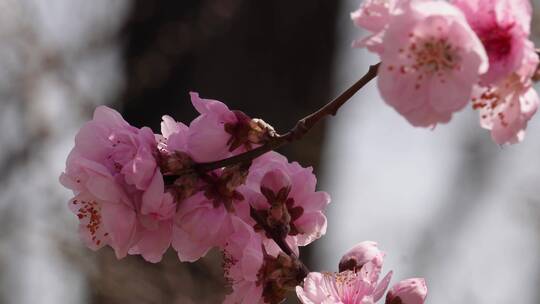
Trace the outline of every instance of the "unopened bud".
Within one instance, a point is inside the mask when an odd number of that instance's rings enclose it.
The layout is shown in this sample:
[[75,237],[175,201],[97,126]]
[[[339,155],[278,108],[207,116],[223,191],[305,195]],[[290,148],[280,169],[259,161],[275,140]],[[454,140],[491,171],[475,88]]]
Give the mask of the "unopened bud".
[[362,266],[369,262],[372,262],[374,267],[378,268],[378,269],[382,268],[383,260],[385,254],[379,250],[377,243],[372,241],[365,241],[356,245],[347,252],[341,259],[339,263],[339,271],[342,272],[347,270],[356,271],[360,270]]
[[427,296],[427,287],[424,278],[412,278],[401,281],[396,284],[388,291],[385,304],[423,304]]

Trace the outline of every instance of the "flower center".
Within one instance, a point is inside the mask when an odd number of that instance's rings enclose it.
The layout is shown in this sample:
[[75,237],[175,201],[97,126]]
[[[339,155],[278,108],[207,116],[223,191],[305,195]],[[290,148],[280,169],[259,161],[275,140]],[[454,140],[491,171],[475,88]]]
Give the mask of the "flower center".
[[423,38],[415,38],[414,35],[412,41],[408,49],[409,54],[414,60],[413,68],[430,76],[436,73],[450,71],[459,68],[459,57],[455,48],[448,42],[446,38],[437,38],[433,37]]
[[235,212],[234,203],[236,201],[243,201],[244,197],[240,192],[236,190],[238,186],[242,185],[247,177],[249,166],[249,164],[241,164],[230,167],[228,167],[222,170],[220,176],[215,172],[211,172],[208,174],[200,176],[206,184],[203,188],[205,197],[213,201],[213,206],[216,208],[223,205],[228,212]]
[[[459,48],[451,44],[446,37],[441,37],[432,36],[424,37],[420,37],[411,32],[409,35],[409,44],[404,48],[399,48],[399,53],[406,63],[396,67],[392,65],[388,65],[388,70],[392,71],[397,68],[396,72],[403,75],[413,73],[417,73],[416,77],[415,90],[420,89],[424,80],[436,76],[443,85],[446,81],[445,77],[449,72],[461,70],[461,58],[459,54]],[[443,29],[438,27],[437,29],[440,33]]]
[[330,278],[328,279],[333,279],[335,283],[332,287],[334,295],[343,303],[349,304],[362,303],[362,301],[367,292],[367,286],[364,285],[364,282],[361,277],[359,277],[357,273],[350,271],[345,271],[345,272],[326,274]]
[[[277,231],[279,231],[279,234],[284,236],[289,235],[297,235],[301,232],[294,222],[303,215],[304,209],[300,206],[295,206],[294,198],[289,197],[290,187],[285,187],[281,189],[276,193],[268,188],[261,186],[261,192],[266,199],[270,209],[255,210],[263,218],[270,229]],[[264,230],[257,223],[254,228],[258,231]]]
[[512,47],[512,37],[509,30],[513,27],[513,24],[505,27],[500,27],[490,28],[483,31],[478,34],[481,40],[491,61],[498,61],[503,59],[508,56],[511,51]]

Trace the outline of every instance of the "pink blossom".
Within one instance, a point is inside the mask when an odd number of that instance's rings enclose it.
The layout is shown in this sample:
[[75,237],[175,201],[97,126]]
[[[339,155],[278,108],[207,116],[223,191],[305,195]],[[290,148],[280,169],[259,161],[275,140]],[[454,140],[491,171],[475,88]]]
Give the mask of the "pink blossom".
[[[153,133],[147,128],[138,129],[129,125],[117,112],[106,107],[98,107],[95,111],[93,120],[85,124],[76,136],[75,145],[68,158],[65,171],[60,178],[61,184],[74,191],[75,197],[69,202],[69,207],[80,219],[79,229],[81,237],[87,246],[95,250],[107,245],[113,247],[118,258],[124,257],[128,252],[142,254],[147,260],[158,261],[170,242],[170,234],[164,234],[161,221],[170,221],[174,212],[172,197],[164,192],[163,179],[157,165],[157,144]],[[155,243],[150,249],[144,244]],[[159,225],[161,230],[156,230]]]
[[118,112],[104,106],[101,106],[95,109],[93,120],[85,124],[76,136],[75,141],[75,149],[71,152],[85,159],[98,163],[103,166],[113,175],[121,174],[125,180],[127,184],[134,185],[137,189],[144,190],[148,187],[154,174],[157,165],[155,157],[157,152],[155,137],[152,131],[146,127],[138,129],[128,124],[121,116]]
[[224,270],[226,279],[231,283],[233,292],[226,297],[224,303],[236,304],[237,303],[263,303],[262,297],[263,287],[259,280],[259,272],[263,265],[264,261],[264,255],[262,251],[262,243],[261,236],[253,231],[251,227],[238,218],[233,218],[232,223],[233,231],[226,242],[223,247],[224,255]]
[[[358,244],[353,247],[345,254],[344,254],[339,263],[339,271],[341,272],[347,270],[358,270],[362,268],[362,266],[370,262],[373,264],[374,269],[373,273],[379,274],[383,264],[385,254],[379,250],[377,243],[372,241],[365,241]],[[375,280],[379,279],[377,277]]]
[[[339,265],[340,273],[325,273],[311,272],[304,280],[303,287],[297,285],[296,290],[298,296],[302,303],[307,304],[374,304],[382,298],[388,286],[393,272],[389,272],[379,283],[379,275],[382,268],[384,253],[379,250],[375,242],[365,241],[356,245],[347,252],[342,258]],[[415,278],[402,281],[394,285],[388,293],[386,299],[386,304],[423,304],[427,294],[427,288],[424,280]]]
[[472,28],[476,33],[482,42],[489,58],[489,70],[482,77],[482,84],[487,85],[499,81],[507,77],[519,68],[527,51],[528,38],[530,31],[530,26],[532,10],[529,0],[454,0],[451,2],[462,10]]
[[215,206],[212,201],[205,196],[202,191],[184,200],[179,206],[175,217],[173,230],[172,245],[177,252],[180,260],[192,262],[197,260],[208,252],[212,247],[222,246],[232,232],[231,223],[231,219],[234,215],[230,214],[226,209],[224,205]]
[[64,186],[73,190],[76,197],[70,201],[69,207],[78,217],[80,221],[79,228],[80,234],[86,245],[95,250],[107,244],[115,249],[116,254],[119,258],[125,256],[130,247],[136,242],[136,215],[132,200],[125,192],[124,185],[135,184],[142,188],[147,188],[154,173],[156,165],[152,158],[152,143],[155,135],[148,129],[138,129],[129,125],[117,112],[106,107],[99,107],[95,110],[93,120],[85,124],[76,136],[75,141],[75,146],[68,157],[66,165],[66,172],[61,175],[60,180]]
[[412,278],[401,281],[396,284],[388,291],[386,299],[386,304],[423,304],[427,296],[427,287],[424,278]]
[[392,273],[388,273],[379,284],[371,280],[373,276],[371,272],[373,268],[372,263],[367,263],[360,271],[356,272],[348,270],[338,273],[325,273],[311,272],[304,280],[303,287],[297,286],[296,291],[298,297],[302,303],[307,304],[372,304],[378,301],[383,295],[390,281]]
[[383,41],[384,51],[381,55],[381,64],[379,71],[378,84],[382,97],[414,126],[428,127],[449,121],[453,113],[463,108],[471,97],[473,86],[478,80],[480,75],[488,70],[488,60],[483,46],[459,10],[451,5],[442,1],[416,1],[412,0],[402,3],[399,14],[392,17],[385,31]]
[[526,47],[527,51],[520,67],[514,72],[505,78],[496,83],[484,86],[478,85],[473,96],[473,108],[478,109],[480,117],[480,123],[482,127],[491,131],[492,139],[498,144],[510,144],[517,143],[523,140],[528,122],[536,112],[540,101],[537,93],[533,87],[532,78],[535,73],[539,61],[532,42],[528,42]]
[[217,100],[203,99],[199,97],[198,93],[190,93],[193,106],[201,115],[191,122],[189,129],[188,148],[195,161],[200,162],[207,162],[222,159],[245,151],[250,149],[255,145],[262,143],[273,129],[261,120],[257,119],[252,119],[241,111],[232,111],[223,103]]
[[[291,163],[283,156],[275,152],[269,152],[253,161],[245,186],[240,187],[239,191],[244,194],[249,202],[270,229],[275,229],[285,236],[287,241],[292,247],[305,246],[325,234],[327,223],[323,210],[330,201],[330,197],[326,192],[316,191],[316,177],[312,172],[312,168],[304,168],[295,162]],[[244,219],[254,224],[252,219]],[[260,225],[255,225],[256,229],[261,229]]]

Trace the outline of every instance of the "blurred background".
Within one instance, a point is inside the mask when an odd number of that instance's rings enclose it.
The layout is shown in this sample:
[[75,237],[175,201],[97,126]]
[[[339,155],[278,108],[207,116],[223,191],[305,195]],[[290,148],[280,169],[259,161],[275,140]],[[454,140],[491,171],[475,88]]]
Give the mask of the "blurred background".
[[[249,1],[245,0],[93,0],[0,0],[0,241],[0,303],[220,303],[226,291],[218,252],[212,252],[198,263],[181,265],[173,252],[168,252],[161,263],[151,264],[134,255],[117,262],[109,247],[93,252],[83,247],[76,234],[77,220],[65,207],[70,194],[57,181],[78,128],[91,117],[94,107],[103,103],[120,111],[131,125],[148,126],[158,133],[162,114],[187,122],[196,116],[187,93],[192,90],[264,119],[281,131],[289,129],[299,118],[318,108],[358,79],[378,59],[364,51],[350,48],[351,41],[363,34],[349,22],[349,13],[357,8],[360,0]],[[477,114],[469,108],[457,114],[449,125],[440,125],[434,130],[415,129],[382,102],[373,82],[344,106],[337,117],[325,120],[302,140],[279,151],[307,166],[313,166],[319,177],[319,188],[329,192],[334,200],[328,209],[329,227],[327,235],[301,252],[312,270],[335,271],[342,253],[360,240],[375,240],[386,253],[385,270],[394,270],[394,281],[413,276],[426,276],[430,290],[428,303],[540,303],[540,157],[540,121],[532,119],[525,142],[503,149],[490,141],[489,133],[478,127]],[[537,41],[539,26],[535,17],[533,31]]]

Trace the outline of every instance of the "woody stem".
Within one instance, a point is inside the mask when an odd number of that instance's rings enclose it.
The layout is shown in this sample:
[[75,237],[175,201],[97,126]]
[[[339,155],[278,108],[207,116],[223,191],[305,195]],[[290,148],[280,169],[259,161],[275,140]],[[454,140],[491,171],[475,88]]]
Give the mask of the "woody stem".
[[333,100],[328,103],[316,111],[298,121],[294,127],[285,134],[277,134],[273,136],[263,145],[248,151],[231,157],[216,161],[196,164],[194,169],[198,172],[207,172],[216,169],[233,165],[237,163],[248,162],[267,152],[274,150],[286,144],[299,140],[320,121],[327,116],[335,116],[340,107],[344,104],[357,92],[378,75],[377,74],[379,63],[370,66],[366,74],[350,87]]

